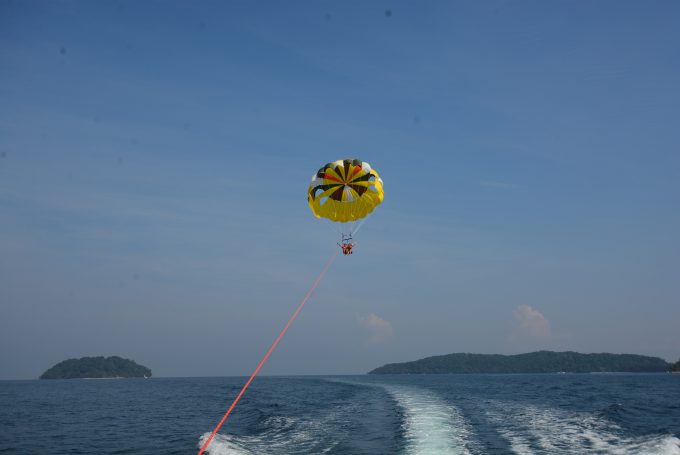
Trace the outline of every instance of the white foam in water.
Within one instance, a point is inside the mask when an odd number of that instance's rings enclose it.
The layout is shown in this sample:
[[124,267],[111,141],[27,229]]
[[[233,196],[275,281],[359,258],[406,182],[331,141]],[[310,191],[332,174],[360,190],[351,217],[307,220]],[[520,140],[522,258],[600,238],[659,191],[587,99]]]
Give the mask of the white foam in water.
[[456,455],[469,454],[467,446],[471,430],[460,412],[457,408],[446,403],[434,394],[428,391],[415,388],[385,385],[385,389],[394,397],[404,414],[403,428],[407,442],[406,453],[412,455]]
[[586,413],[567,412],[559,409],[543,408],[536,406],[510,403],[492,402],[487,406],[487,414],[490,420],[497,425],[497,430],[509,443],[512,451],[517,454],[525,455],[549,453],[572,454],[650,455],[680,455],[680,439],[669,435],[659,435],[643,437],[626,437],[620,427],[607,419]]
[[[226,435],[216,434],[206,451],[206,453],[213,455],[254,455],[256,453],[243,446],[230,435]],[[203,434],[199,441],[199,448],[203,445],[211,433],[207,433]]]
[[[277,455],[289,453],[326,453],[339,443],[335,441],[323,441],[322,435],[327,433],[326,428],[332,415],[328,418],[317,420],[304,420],[285,417],[270,417],[265,423],[266,430],[260,434],[254,435],[239,436],[226,434],[217,434],[205,452],[211,455]],[[202,435],[197,446],[202,446],[210,435],[209,432]]]

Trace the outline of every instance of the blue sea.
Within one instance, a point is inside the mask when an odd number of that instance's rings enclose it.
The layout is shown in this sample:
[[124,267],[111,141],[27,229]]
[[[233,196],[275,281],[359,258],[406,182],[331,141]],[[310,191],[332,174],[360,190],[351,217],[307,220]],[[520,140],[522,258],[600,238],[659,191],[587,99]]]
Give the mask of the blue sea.
[[[213,442],[207,454],[424,454],[680,454],[680,374],[557,374],[553,375],[410,375],[314,377],[257,377]],[[195,454],[247,378],[228,378],[169,378],[106,380],[0,381],[0,454]]]

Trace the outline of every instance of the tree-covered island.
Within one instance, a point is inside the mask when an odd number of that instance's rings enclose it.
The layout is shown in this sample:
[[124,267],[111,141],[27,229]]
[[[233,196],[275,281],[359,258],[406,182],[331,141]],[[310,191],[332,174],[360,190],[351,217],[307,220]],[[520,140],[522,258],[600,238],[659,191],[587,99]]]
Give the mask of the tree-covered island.
[[680,373],[680,360],[677,360],[679,361],[675,363],[672,368],[672,372]]
[[69,359],[58,363],[43,373],[39,379],[64,379],[87,378],[136,378],[151,377],[152,373],[150,369],[131,360],[116,356],[106,357],[101,356],[97,357],[83,357],[79,359]]
[[514,355],[496,355],[457,353],[431,357],[409,362],[388,364],[370,371],[369,374],[437,374],[470,373],[557,373],[565,372],[576,373],[607,372],[667,372],[674,368],[680,369],[680,362],[674,366],[661,358],[629,354],[610,354],[606,353],[590,354],[583,354],[575,352],[563,352],[540,351],[530,353]]

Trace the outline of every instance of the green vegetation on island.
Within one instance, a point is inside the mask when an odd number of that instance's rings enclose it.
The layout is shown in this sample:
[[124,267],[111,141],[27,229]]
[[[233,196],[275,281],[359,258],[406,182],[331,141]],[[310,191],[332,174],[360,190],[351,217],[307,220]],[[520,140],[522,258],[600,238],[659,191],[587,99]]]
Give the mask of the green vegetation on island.
[[[574,373],[607,372],[667,372],[671,369],[671,365],[661,358],[629,354],[610,354],[606,353],[590,354],[583,354],[575,352],[563,352],[540,351],[530,353],[514,355],[496,355],[457,353],[431,357],[409,362],[388,364],[370,371],[369,374],[441,374],[464,373],[555,373],[565,372]],[[680,362],[673,367],[680,368]]]
[[674,364],[673,363],[672,370],[674,372],[680,372],[680,360],[677,360],[679,361]]
[[78,359],[69,359],[58,363],[43,373],[39,379],[64,379],[87,378],[134,378],[151,377],[152,373],[149,368],[142,366],[131,360],[116,356],[106,357],[101,356],[97,357],[85,357]]

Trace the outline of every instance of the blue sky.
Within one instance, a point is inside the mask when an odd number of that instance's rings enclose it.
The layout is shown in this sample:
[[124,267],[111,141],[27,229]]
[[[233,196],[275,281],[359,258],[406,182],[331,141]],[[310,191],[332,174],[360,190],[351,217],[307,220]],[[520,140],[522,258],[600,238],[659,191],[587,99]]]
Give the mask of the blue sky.
[[360,374],[381,364],[452,352],[517,353],[540,349],[641,353],[676,360],[680,357],[680,288],[678,284],[680,167],[679,143],[680,5],[676,2],[299,2],[0,2],[0,378],[33,378],[61,359],[91,355],[122,355],[149,366],[159,376],[249,375],[336,246],[337,228],[310,215],[305,193],[311,174],[328,161],[353,156],[373,164],[385,182],[386,200],[360,229],[356,255],[339,259],[265,368],[263,374]]

